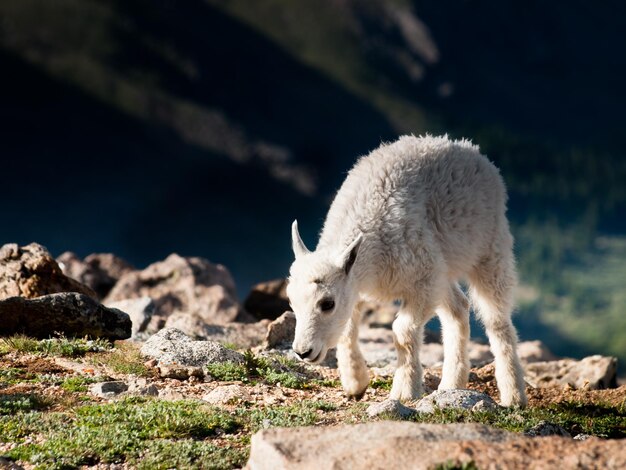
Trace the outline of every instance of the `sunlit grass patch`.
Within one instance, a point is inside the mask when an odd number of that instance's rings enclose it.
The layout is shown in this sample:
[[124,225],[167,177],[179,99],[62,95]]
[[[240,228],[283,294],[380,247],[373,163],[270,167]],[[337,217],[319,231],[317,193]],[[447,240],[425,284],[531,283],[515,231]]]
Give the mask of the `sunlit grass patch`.
[[[145,454],[156,462],[159,449],[169,455],[168,459],[173,463],[179,457],[179,463],[199,455],[210,458],[211,452],[220,454],[222,461],[239,461],[241,452],[235,452],[229,458],[225,450],[219,450],[202,440],[221,434],[233,433],[241,427],[241,422],[225,412],[201,403],[190,401],[171,402],[146,399],[131,398],[109,404],[89,405],[78,407],[71,412],[49,413],[36,429],[43,442],[35,444],[20,444],[8,453],[9,458],[30,462],[41,468],[71,468],[103,462],[137,462]],[[32,413],[12,416],[0,421],[0,430],[5,431],[15,437],[24,437],[33,427]],[[198,444],[189,443],[181,446],[174,441],[179,439],[196,440]],[[179,451],[184,450],[186,454],[174,452],[177,447]],[[172,442],[157,444],[162,440],[169,440]]]
[[263,408],[249,409],[239,409],[238,413],[248,419],[250,427],[253,433],[262,428],[275,427],[285,427],[308,426],[316,424],[323,419],[323,414],[320,414],[316,411],[320,410],[324,412],[333,411],[338,408],[332,403],[324,401],[304,401],[299,403],[289,405]]
[[76,357],[80,357],[90,352],[97,352],[106,351],[112,348],[112,344],[108,340],[100,339],[91,340],[86,338],[72,338],[60,337],[40,340],[23,335],[16,335],[0,339],[0,354],[5,354],[9,352],[15,352],[41,354],[47,356]]
[[88,359],[93,365],[107,367],[117,374],[131,374],[143,377],[150,377],[154,375],[154,371],[145,365],[145,359],[140,352],[139,346],[133,343],[127,342],[117,342],[114,349],[109,350],[103,353],[95,355],[90,355]]
[[531,407],[524,409],[516,409],[504,408],[492,411],[474,412],[462,410],[449,409],[437,410],[431,414],[418,414],[410,419],[422,423],[481,423],[514,432],[523,432],[544,421],[561,426],[573,436],[580,433],[606,438],[626,438],[626,406],[619,406],[563,402],[544,407]]

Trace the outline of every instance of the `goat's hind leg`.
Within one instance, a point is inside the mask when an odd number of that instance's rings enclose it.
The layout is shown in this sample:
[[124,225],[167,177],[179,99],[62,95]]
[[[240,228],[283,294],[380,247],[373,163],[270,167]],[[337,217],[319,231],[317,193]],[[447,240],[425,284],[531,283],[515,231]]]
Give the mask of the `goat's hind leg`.
[[511,313],[513,306],[513,289],[516,283],[516,274],[511,250],[494,251],[491,256],[476,267],[470,278],[471,289],[470,294],[475,310],[485,327],[495,361],[495,372],[497,384],[500,391],[501,405],[506,406],[525,406],[527,402],[522,368],[517,353],[517,335],[511,320]]
[[468,345],[470,332],[469,319],[469,302],[457,283],[450,285],[448,294],[436,311],[441,323],[444,349],[444,359],[441,382],[438,390],[455,389],[466,388],[469,375],[470,363],[468,353]]

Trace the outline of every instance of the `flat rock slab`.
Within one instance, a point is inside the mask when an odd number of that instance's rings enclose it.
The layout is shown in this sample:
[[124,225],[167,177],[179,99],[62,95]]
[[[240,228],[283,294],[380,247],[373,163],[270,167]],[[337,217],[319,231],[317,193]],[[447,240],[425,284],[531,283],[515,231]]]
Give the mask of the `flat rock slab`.
[[458,389],[452,390],[437,390],[419,400],[415,408],[416,411],[422,413],[433,413],[438,409],[460,409],[472,411],[484,411],[497,409],[498,405],[495,402],[489,395],[472,390]]
[[378,469],[408,469],[455,468],[473,462],[476,468],[487,469],[602,468],[614,469],[626,468],[626,448],[620,440],[602,440],[593,438],[582,441],[558,437],[533,438],[476,424],[459,424],[439,425],[402,422],[383,421],[378,422],[330,427],[275,428],[258,431],[252,438],[250,457],[246,467],[251,470],[310,469],[353,469],[357,468]]
[[142,355],[157,360],[159,365],[169,365],[199,368],[211,363],[221,363],[228,362],[243,363],[243,355],[235,351],[228,349],[215,341],[195,341],[176,328],[165,328],[149,338],[141,349]]
[[0,301],[0,335],[25,334],[32,337],[41,338],[46,338],[55,333],[61,333],[67,336],[105,338],[112,340],[128,339],[131,334],[131,320],[127,314],[116,309],[105,307],[92,298],[82,294],[69,292],[55,294],[46,295],[33,299],[28,299],[20,297],[13,297]]

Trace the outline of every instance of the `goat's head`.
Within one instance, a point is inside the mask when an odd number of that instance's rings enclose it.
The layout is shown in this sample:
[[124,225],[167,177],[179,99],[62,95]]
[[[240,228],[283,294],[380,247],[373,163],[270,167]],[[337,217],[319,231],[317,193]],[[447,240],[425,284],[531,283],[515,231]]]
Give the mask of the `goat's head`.
[[292,230],[292,247],[296,258],[291,267],[287,293],[293,310],[296,316],[296,328],[293,349],[300,358],[312,363],[321,363],[330,349],[335,347],[351,316],[358,296],[355,286],[353,269],[362,239],[361,234],[346,248],[338,252],[327,249],[320,249],[311,253],[303,243],[298,231],[297,221],[293,221]]

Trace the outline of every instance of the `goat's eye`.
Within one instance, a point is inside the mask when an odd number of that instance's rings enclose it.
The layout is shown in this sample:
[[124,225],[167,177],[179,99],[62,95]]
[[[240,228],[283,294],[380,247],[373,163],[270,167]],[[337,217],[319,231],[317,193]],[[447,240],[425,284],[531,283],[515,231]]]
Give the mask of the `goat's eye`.
[[335,304],[335,302],[331,299],[325,299],[321,301],[320,300],[319,307],[321,311],[326,312],[330,311],[334,308]]

